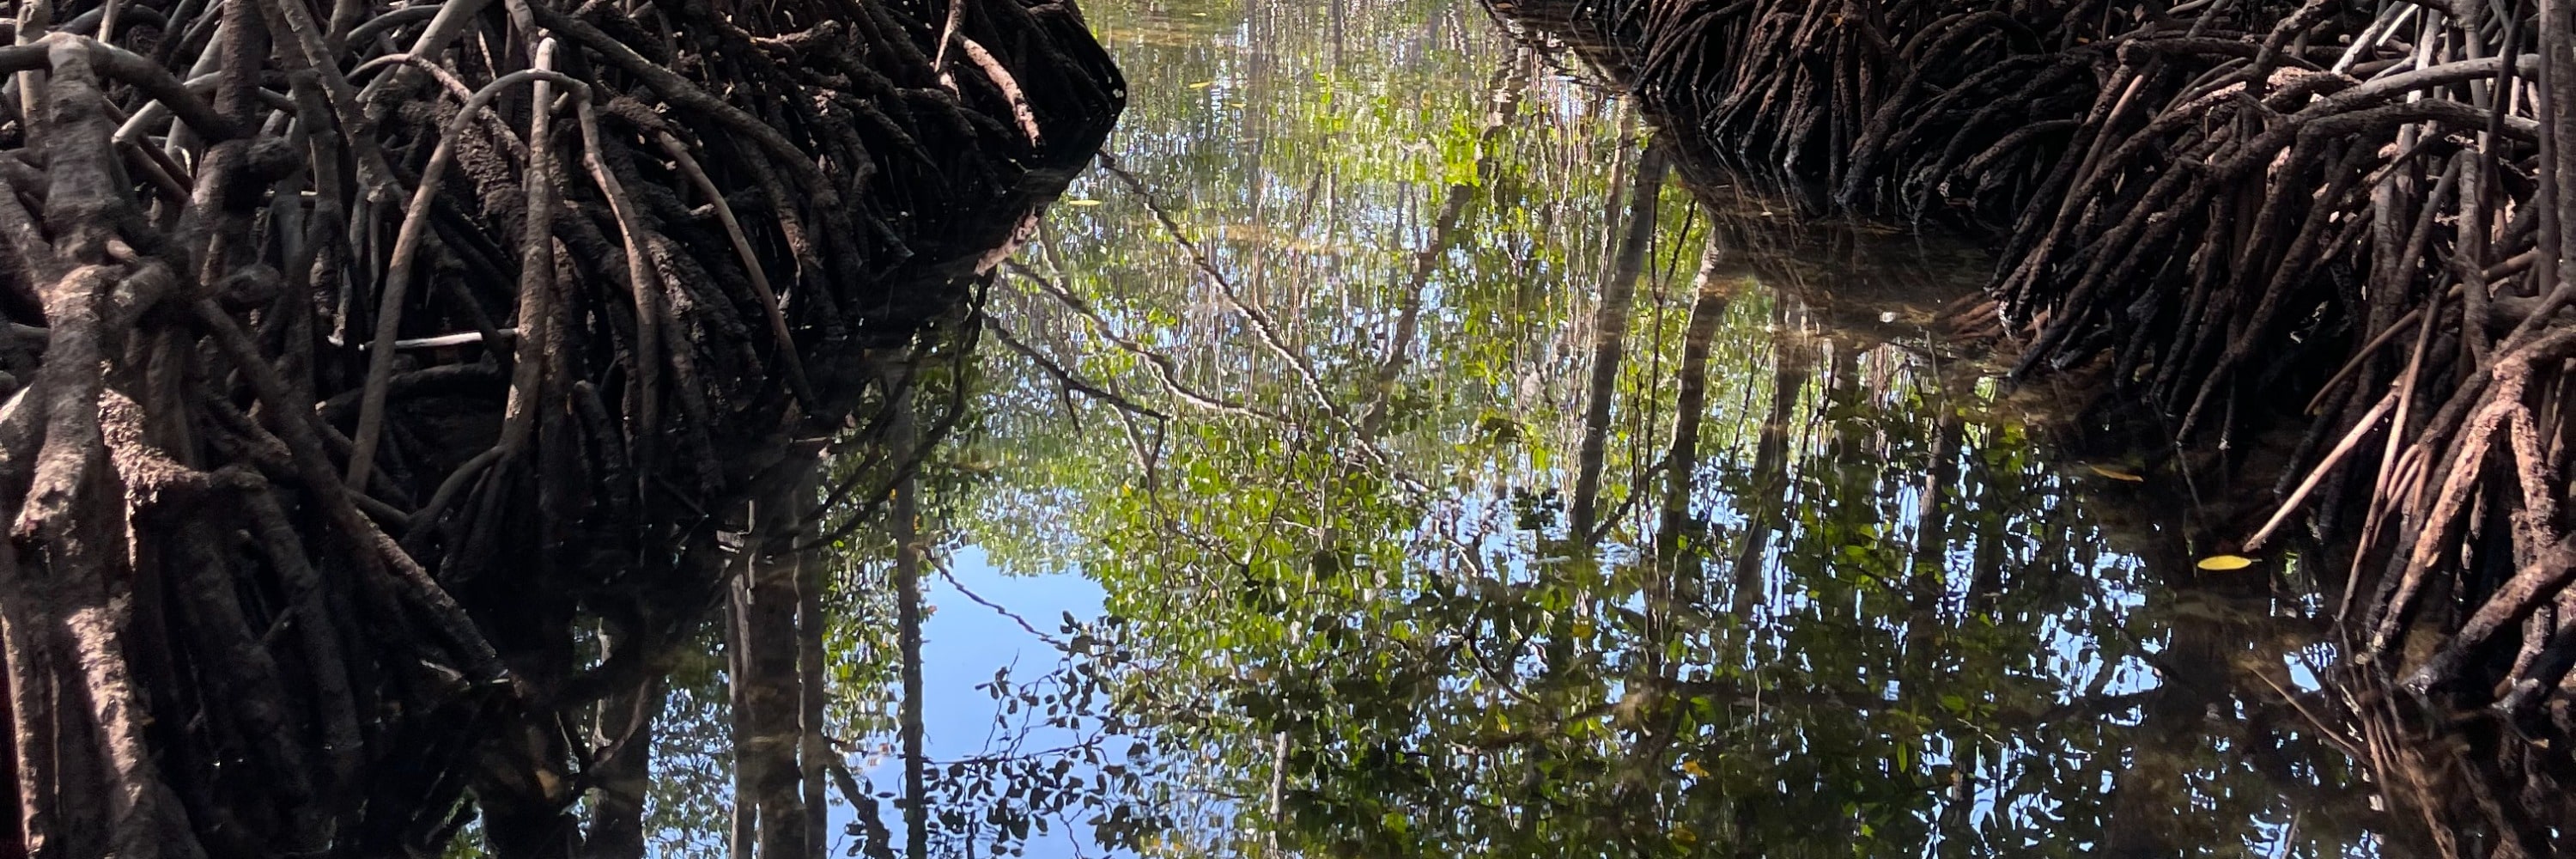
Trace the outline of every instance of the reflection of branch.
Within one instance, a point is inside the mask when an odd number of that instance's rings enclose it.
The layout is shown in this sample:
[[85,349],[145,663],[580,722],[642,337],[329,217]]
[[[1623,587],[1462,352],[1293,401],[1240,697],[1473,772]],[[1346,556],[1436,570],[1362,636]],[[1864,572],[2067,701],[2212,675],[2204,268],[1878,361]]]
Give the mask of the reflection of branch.
[[950,586],[972,601],[988,608],[1013,622],[1034,637],[1061,651],[1072,652],[1067,644],[1039,630],[1020,615],[996,603],[984,598],[958,581],[945,562],[935,557],[930,557],[932,567]]
[[1460,182],[1450,185],[1430,236],[1415,257],[1395,330],[1390,336],[1388,349],[1368,392],[1369,402],[1358,430],[1364,439],[1375,439],[1383,425],[1391,392],[1410,359],[1412,343],[1418,336],[1424,293],[1431,276],[1454,241],[1461,218],[1475,191],[1493,177],[1497,134],[1516,116],[1526,90],[1527,76],[1514,74],[1521,68],[1516,61],[1530,52],[1524,47],[1512,63],[1496,71],[1491,101],[1499,106],[1489,113],[1479,135],[1475,183]]
[[1476,576],[1480,581],[1493,578],[1491,571],[1477,554],[1477,547],[1470,545],[1457,536],[1455,524],[1445,525],[1440,537]]
[[1208,410],[1261,418],[1280,423],[1289,422],[1285,416],[1258,410],[1194,390],[1180,382],[1177,361],[1153,351],[1116,332],[1115,328],[1089,304],[1052,281],[1016,261],[1005,262],[1006,270],[1024,280],[1035,284],[1048,295],[1084,317],[1117,348],[1144,360],[1167,390],[1181,400]]
[[[892,496],[895,488],[916,476],[928,453],[950,434],[966,413],[965,398],[967,387],[961,382],[951,384],[948,408],[919,439],[911,454],[901,457],[883,485],[864,498],[842,522],[820,533],[813,539],[795,547],[790,551],[805,552],[828,546],[848,537],[873,518],[879,506]],[[862,481],[868,468],[854,470],[827,493],[825,500],[815,508],[817,516],[848,501]],[[906,395],[916,373],[907,368],[902,382],[890,389],[889,398]],[[959,351],[960,365],[974,353],[971,328],[969,340]],[[979,305],[974,318],[980,322],[984,318]],[[964,379],[962,373],[954,378]]]
[[828,763],[829,773],[833,781],[853,810],[854,821],[860,830],[865,855],[871,859],[895,859],[890,843],[890,834],[879,817],[877,799],[862,788],[845,762],[836,758]]
[[1178,224],[1160,205],[1141,181],[1118,164],[1115,158],[1104,150],[1099,155],[1101,166],[1128,186],[1171,236],[1188,254],[1196,266],[1216,283],[1229,304],[1245,316],[1266,346],[1290,365],[1320,407],[1331,413],[1339,413],[1335,403],[1323,391],[1318,375],[1305,359],[1290,348],[1278,333],[1277,324],[1267,313],[1247,302],[1231,282],[1213,263],[1196,243],[1187,237]]
[[1169,420],[1168,415],[1135,402],[1115,393],[1083,381],[1073,373],[1019,340],[997,321],[987,321],[996,337],[1009,348],[1031,361],[1054,378],[1065,388],[1102,401],[1122,410],[1138,413],[1159,420]]
[[1374,439],[1383,427],[1392,393],[1410,358],[1413,342],[1417,339],[1425,289],[1443,254],[1451,244],[1455,230],[1472,195],[1473,186],[1461,183],[1451,185],[1435,223],[1432,237],[1417,254],[1394,331],[1389,335],[1387,353],[1379,365],[1367,393],[1368,404],[1359,424],[1359,431],[1363,438]]
[[1527,704],[1536,707],[1546,706],[1520,689],[1512,677],[1506,676],[1496,668],[1474,641],[1470,640],[1463,642],[1462,648],[1474,657],[1480,671],[1500,688]]
[[1145,490],[1155,492],[1160,486],[1158,462],[1165,424],[1159,422],[1154,426],[1155,442],[1150,448],[1135,425],[1132,414],[1121,411],[1115,413],[1143,474]]
[[1634,510],[1643,492],[1642,487],[1660,472],[1672,466],[1672,461],[1667,457],[1646,468],[1634,477],[1632,490],[1623,495],[1617,505],[1605,515],[1587,532],[1579,534],[1569,534],[1570,538],[1580,539],[1586,546],[1597,545]]
[[2332,726],[2302,703],[2300,695],[2295,694],[2262,672],[2248,672],[2267,686],[2303,720],[2310,724],[2317,732],[2317,736],[2356,760],[2371,758],[2353,740]]
[[979,766],[1042,758],[1066,754],[1074,751],[1098,749],[1106,738],[1105,734],[1097,733],[1081,742],[1059,747],[1031,752],[1013,752],[985,755],[941,761],[930,761],[933,766]]

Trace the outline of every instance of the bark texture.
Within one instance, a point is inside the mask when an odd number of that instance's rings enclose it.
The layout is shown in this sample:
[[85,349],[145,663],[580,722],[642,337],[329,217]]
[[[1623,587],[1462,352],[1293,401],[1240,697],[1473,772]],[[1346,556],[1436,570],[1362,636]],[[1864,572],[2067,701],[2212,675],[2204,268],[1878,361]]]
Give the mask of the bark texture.
[[[654,0],[650,2],[282,0],[23,2],[0,54],[0,509],[0,628],[9,733],[0,856],[432,856],[474,815],[501,856],[636,855],[644,835],[635,817],[662,671],[726,595],[728,533],[761,487],[812,486],[813,440],[887,399],[863,364],[973,313],[973,284],[1096,148],[1125,100],[1124,85],[1068,0]],[[807,780],[793,769],[771,787],[792,801]],[[601,817],[584,827],[572,808],[592,791]],[[771,844],[811,841],[802,815]],[[785,744],[798,748],[797,703],[788,702]],[[792,561],[783,611],[797,611]]]
[[[2388,664],[2409,689],[2576,729],[2576,613],[2544,612],[2576,582],[2576,514],[2566,502],[2576,433],[2576,228],[2576,18],[2561,0],[2131,4],[2086,0],[2054,5],[2002,0],[1618,0],[1589,4],[1495,1],[1506,10],[1576,34],[1644,97],[1697,163],[1762,176],[1806,206],[1948,223],[1990,237],[2000,250],[1987,301],[1962,319],[2011,340],[2021,375],[2080,371],[2107,380],[2104,403],[2141,412],[2176,440],[2239,463],[2256,435],[2285,426],[2304,430],[2259,516],[2223,547],[2255,552],[2303,525],[2350,571],[2335,611],[2360,654]],[[2410,631],[2429,631],[2437,644],[2419,658],[2400,659]]]

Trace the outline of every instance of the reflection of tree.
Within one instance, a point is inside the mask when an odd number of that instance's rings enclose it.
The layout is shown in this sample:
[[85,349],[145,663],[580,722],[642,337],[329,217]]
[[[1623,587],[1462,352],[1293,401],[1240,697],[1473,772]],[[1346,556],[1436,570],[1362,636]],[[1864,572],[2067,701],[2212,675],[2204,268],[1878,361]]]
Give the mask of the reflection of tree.
[[[922,661],[922,571],[925,549],[919,529],[918,479],[908,475],[897,480],[888,517],[888,532],[894,542],[893,580],[895,594],[901,690],[898,724],[903,770],[903,810],[905,857],[928,856],[928,807],[926,801],[926,765]],[[908,391],[896,397],[889,434],[900,461],[914,459],[918,430]]]
[[[832,737],[850,752],[883,735],[903,765],[901,828],[863,836],[869,856],[979,850],[1082,822],[1106,846],[1159,830],[1158,852],[1281,855],[2093,855],[2126,851],[2341,856],[2371,817],[2343,782],[2343,757],[2247,685],[2279,671],[2280,653],[2238,603],[2154,585],[2138,569],[2152,539],[2111,539],[1995,399],[1894,346],[1860,291],[1896,294],[1948,274],[1910,269],[1861,231],[1789,231],[1717,200],[1693,216],[1599,96],[1552,78],[1532,52],[1447,32],[1430,2],[1253,3],[1240,34],[1094,10],[1105,33],[1130,35],[1140,118],[1113,147],[1127,176],[1094,176],[1074,193],[1101,203],[1053,220],[994,293],[1005,348],[934,388],[973,391],[981,410],[881,517],[837,546],[831,600]],[[1053,630],[1069,661],[1039,680],[1003,675],[987,686],[1008,725],[1080,724],[1076,742],[937,761],[922,752],[919,586],[962,530],[1014,569],[1079,568],[1105,587],[1111,619]],[[697,735],[717,679],[673,683],[668,745]],[[1388,58],[1332,51],[1345,28],[1403,43]],[[1647,260],[1666,248],[1699,272],[1683,289]],[[1203,46],[1227,38],[1260,45],[1246,55]],[[857,486],[897,487],[880,463]]]
[[1660,199],[1668,171],[1668,156],[1662,147],[1648,147],[1638,162],[1633,186],[1627,190],[1630,210],[1611,267],[1602,281],[1594,323],[1594,340],[1584,416],[1584,431],[1578,452],[1577,479],[1569,526],[1572,538],[1588,545],[1598,539],[1600,481],[1613,404],[1634,303],[1634,290],[1656,232]]
[[808,575],[809,553],[796,545],[809,539],[805,526],[820,488],[809,478],[781,482],[753,503],[738,574],[731,589],[726,640],[732,706],[735,807],[732,851],[735,856],[804,856],[816,848],[820,796],[807,796],[808,771],[819,776],[823,766],[807,736],[820,737],[823,727],[806,719],[809,709],[818,710],[824,687],[806,684],[806,639],[821,634],[821,618],[804,611],[808,593],[820,584],[819,576]]
[[[1915,354],[1817,331],[1792,297],[1731,288],[1780,264],[1711,237],[1677,332],[1661,289],[1627,298],[1621,356],[1570,366],[1553,358],[1580,338],[1529,351],[1510,338],[1434,338],[1389,384],[1370,372],[1348,397],[1388,402],[1384,445],[1417,474],[1498,474],[1410,488],[1352,454],[1332,409],[1257,418],[1176,404],[1156,468],[1177,478],[1140,493],[1124,457],[1056,459],[1089,494],[1068,514],[1096,548],[1083,554],[1139,655],[1119,700],[1124,717],[1156,724],[1157,747],[1186,761],[1173,775],[1213,796],[1200,823],[1173,836],[1205,848],[1355,855],[1825,855],[1830,854],[2085,855],[2128,847],[2249,851],[2278,836],[2285,808],[2255,759],[2267,748],[2306,762],[2331,751],[2280,733],[2206,733],[2209,707],[2252,706],[2241,666],[2263,657],[2237,620],[2178,621],[2132,562],[2117,555],[2015,426],[1990,421],[1993,401],[1941,379]],[[1605,487],[1659,503],[1646,521],[1559,531],[1536,489],[1561,482],[1564,449]],[[1255,332],[1159,323],[1146,312],[1103,310],[1082,320],[1149,349],[1268,351]],[[1044,353],[1149,406],[1167,395],[1144,364],[1060,334]],[[1390,321],[1513,318],[1519,292],[1454,282]],[[1211,392],[1269,403],[1299,382],[1252,367]],[[2288,840],[2301,856],[2342,853],[2353,832],[2313,820]],[[1330,355],[1348,326],[1287,320],[1284,340]],[[2132,656],[2152,647],[2161,674],[2191,673],[2192,683],[2160,682]],[[1613,475],[1659,474],[1656,485],[1615,486]],[[1478,378],[1535,380],[1500,393]],[[1595,401],[1609,414],[1564,423]],[[1558,317],[1599,312],[1608,295]]]

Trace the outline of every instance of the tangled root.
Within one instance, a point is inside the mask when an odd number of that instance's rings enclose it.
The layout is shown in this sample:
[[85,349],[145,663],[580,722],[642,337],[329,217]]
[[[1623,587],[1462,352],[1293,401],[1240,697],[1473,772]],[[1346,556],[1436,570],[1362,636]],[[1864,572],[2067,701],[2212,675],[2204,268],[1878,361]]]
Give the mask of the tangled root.
[[814,467],[808,439],[844,425],[867,394],[860,361],[962,311],[972,282],[1093,151],[1124,102],[1123,84],[1068,0],[656,0],[652,2],[124,0],[25,4],[0,62],[0,391],[0,506],[11,531],[0,561],[10,750],[1,849],[42,856],[435,855],[475,804],[502,855],[555,852],[579,837],[566,812],[631,733],[571,731],[613,695],[649,681],[722,592],[718,530],[754,485]]
[[2116,397],[2149,404],[2179,439],[2218,447],[2285,419],[2307,424],[2294,466],[2278,477],[2273,519],[2245,535],[2254,549],[2300,523],[2346,547],[2352,570],[2340,614],[2360,654],[2393,662],[2410,630],[2431,633],[2432,654],[2397,668],[2406,688],[2576,727],[2576,514],[2566,508],[2576,399],[2576,109],[2576,13],[2562,0],[2389,2],[2372,12],[2336,2],[2185,2],[2164,10],[2089,0],[2053,5],[2022,0],[1613,0],[1578,5],[1520,2],[1511,11],[1573,20],[1610,45],[1648,102],[1707,157],[1773,180],[1811,205],[1944,222],[1994,237],[2003,249],[1989,290],[2004,326],[2022,339],[2020,373],[2105,367]]

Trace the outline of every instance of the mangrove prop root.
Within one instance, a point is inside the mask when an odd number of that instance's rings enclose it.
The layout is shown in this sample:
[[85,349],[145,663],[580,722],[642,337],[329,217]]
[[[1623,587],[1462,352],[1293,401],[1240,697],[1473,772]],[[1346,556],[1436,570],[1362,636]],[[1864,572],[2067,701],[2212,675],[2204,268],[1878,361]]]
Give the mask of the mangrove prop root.
[[[1124,84],[1068,0],[784,0],[769,2],[117,0],[34,5],[0,53],[0,323],[0,623],[9,756],[0,762],[1,854],[46,857],[437,855],[474,807],[497,855],[561,855],[600,754],[560,729],[625,711],[724,593],[718,529],[737,528],[756,479],[793,482],[792,440],[825,436],[886,395],[865,367],[920,349],[926,331],[973,315],[972,286],[1098,146],[1125,101]],[[579,656],[585,629],[615,644],[602,659]]]
[[[1808,206],[1943,223],[1991,238],[2003,249],[1990,290],[1997,323],[2020,339],[2020,373],[2109,367],[2108,395],[2150,405],[2186,443],[2222,443],[2263,421],[2307,423],[2292,471],[2263,479],[2281,494],[2247,532],[2259,544],[2304,523],[2349,563],[2343,623],[2356,648],[2414,691],[2459,703],[2576,709],[2563,640],[2576,639],[2576,616],[2541,609],[2572,593],[2570,487],[2576,321],[2576,3],[2563,0],[2130,4],[1993,0],[1605,0],[1492,0],[1508,14],[1576,37],[1626,77],[1695,158],[1764,180]],[[2405,632],[2422,629],[2443,643],[2419,664],[2395,665]]]

